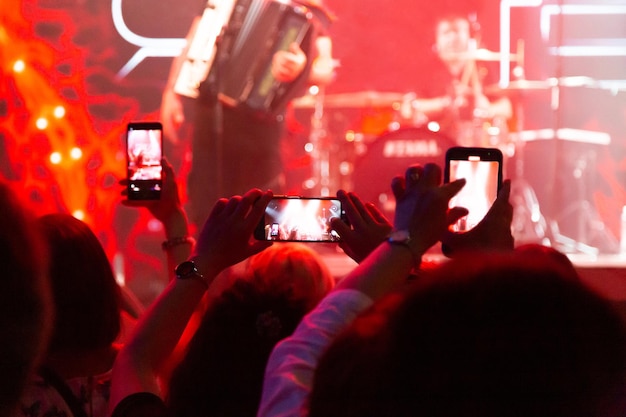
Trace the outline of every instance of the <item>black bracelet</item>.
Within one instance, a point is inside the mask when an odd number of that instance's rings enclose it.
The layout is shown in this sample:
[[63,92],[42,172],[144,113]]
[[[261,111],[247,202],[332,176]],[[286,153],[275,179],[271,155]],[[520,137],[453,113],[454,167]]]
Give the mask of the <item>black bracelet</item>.
[[162,242],[162,248],[165,252],[166,251],[176,246],[183,244],[189,244],[193,246],[196,242],[194,238],[190,236],[185,236],[183,237],[179,237],[171,238]]

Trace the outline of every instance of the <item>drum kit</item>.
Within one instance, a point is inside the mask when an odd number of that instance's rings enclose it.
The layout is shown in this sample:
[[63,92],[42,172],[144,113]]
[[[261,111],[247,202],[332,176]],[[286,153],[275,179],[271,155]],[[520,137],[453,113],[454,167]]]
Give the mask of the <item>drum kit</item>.
[[[511,200],[514,207],[513,233],[518,243],[531,242],[566,246],[566,252],[572,247],[574,251],[597,255],[598,249],[583,243],[584,236],[569,239],[559,234],[558,228],[543,217],[535,191],[524,178],[522,154],[526,143],[541,138],[532,135],[538,131],[523,131],[522,112],[518,98],[529,93],[547,91],[554,101],[561,87],[596,87],[597,83],[589,77],[574,76],[536,80],[517,79],[510,82],[506,86],[488,85],[483,87],[483,92],[488,95],[506,95],[511,99],[517,119],[515,129],[510,131],[489,121],[478,120],[479,132],[474,134],[475,143],[460,143],[459,138],[446,137],[422,115],[407,111],[407,102],[414,98],[415,94],[373,90],[334,94],[307,95],[292,101],[294,109],[313,109],[309,142],[312,150],[313,172],[312,178],[303,188],[314,194],[329,195],[340,188],[353,190],[365,201],[374,202],[391,220],[396,204],[390,190],[389,181],[411,164],[433,162],[443,165],[446,149],[455,146],[485,146],[500,148],[507,159],[515,162],[508,169],[506,176],[514,179]],[[323,121],[325,108],[340,111],[353,109],[360,112],[360,122],[358,127],[336,135],[338,139],[325,130]],[[478,61],[499,61],[502,54],[478,48],[472,58]],[[332,159],[338,147],[342,149],[343,160],[339,161]],[[558,134],[562,129],[540,129],[554,133],[553,138],[560,139]],[[509,54],[510,61],[515,61],[515,54]],[[552,103],[553,108],[559,104]]]

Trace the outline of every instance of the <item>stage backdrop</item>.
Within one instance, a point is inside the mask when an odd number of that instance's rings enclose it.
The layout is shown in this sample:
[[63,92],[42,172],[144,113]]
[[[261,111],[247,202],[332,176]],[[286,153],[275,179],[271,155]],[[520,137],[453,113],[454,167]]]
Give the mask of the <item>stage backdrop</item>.
[[[36,214],[66,210],[87,222],[97,232],[118,272],[144,302],[153,298],[168,280],[159,246],[164,234],[146,211],[122,207],[119,182],[124,175],[124,130],[129,121],[159,119],[160,99],[173,57],[179,53],[191,20],[204,6],[203,0],[5,0],[0,15],[0,55],[2,82],[0,86],[0,173],[17,186]],[[527,1],[325,0],[338,18],[330,31],[339,65],[334,82],[325,93],[380,92],[411,93],[416,79],[429,70],[426,64],[433,42],[433,18],[453,8],[476,19],[475,30],[484,48],[515,52],[523,39],[525,78],[533,80],[568,77],[569,84],[539,91],[513,90],[520,130],[566,129],[609,135],[609,144],[589,138],[526,141],[523,174],[535,191],[547,216],[558,218],[566,232],[594,244],[612,246],[606,241],[619,235],[619,214],[625,202],[625,157],[626,1]],[[368,109],[328,109],[330,135],[349,160],[353,155],[352,145],[344,143],[346,130],[361,131],[368,127],[363,115]],[[591,235],[593,231],[579,230],[582,202],[587,202],[611,236]],[[186,146],[166,143],[165,154],[175,161],[183,192],[187,167]],[[298,146],[306,144],[310,111],[303,108],[295,112],[300,128]],[[500,75],[505,88],[516,62],[510,63]],[[300,158],[301,149],[291,150],[294,158]]]

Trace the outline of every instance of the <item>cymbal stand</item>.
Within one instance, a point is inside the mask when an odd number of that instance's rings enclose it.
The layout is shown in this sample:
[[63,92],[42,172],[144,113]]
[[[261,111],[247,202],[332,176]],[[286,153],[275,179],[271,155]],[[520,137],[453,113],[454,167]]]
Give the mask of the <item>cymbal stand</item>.
[[[514,208],[512,223],[512,233],[517,244],[532,243],[550,244],[550,239],[548,238],[546,221],[541,211],[540,205],[534,190],[524,176],[524,151],[525,143],[521,135],[524,129],[524,110],[521,98],[516,95],[514,105],[516,120],[517,137],[513,141],[513,146],[515,158],[510,200]],[[519,40],[517,51],[517,66],[512,70],[518,81],[524,79],[524,43]]]
[[303,182],[303,188],[312,191],[319,196],[329,196],[331,183],[330,168],[330,147],[328,142],[329,138],[328,132],[324,125],[324,87],[313,86],[317,91],[315,98],[314,110],[311,116],[311,123],[308,147],[310,147],[312,176]]
[[[593,206],[586,198],[586,188],[584,183],[588,169],[589,162],[595,158],[595,151],[589,151],[584,155],[578,155],[575,161],[575,165],[572,171],[572,175],[577,186],[576,190],[577,194],[576,200],[560,211],[549,223],[553,240],[559,245],[558,249],[567,253],[581,253],[587,255],[595,256],[599,254],[599,248],[590,245],[590,236],[587,232],[592,229],[596,231],[605,231],[605,226]],[[558,192],[564,190],[564,185],[558,183],[557,179],[560,167],[558,156],[562,154],[564,149],[562,143],[565,138],[561,138],[559,134],[562,123],[561,104],[561,88],[560,77],[562,73],[562,62],[559,56],[556,63],[556,84],[552,87],[551,96],[551,109],[554,115],[553,138],[555,151],[554,155],[555,161],[554,168],[555,192],[552,198],[557,205],[564,196]],[[559,219],[570,219],[576,215],[575,239],[559,233]],[[559,22],[559,35],[558,44],[562,44],[562,22]]]
[[[599,242],[603,240],[604,245],[612,250],[616,250],[618,242],[607,230],[597,211],[586,198],[587,186],[585,181],[588,171],[594,168],[592,164],[596,159],[596,150],[590,149],[578,155],[571,173],[576,185],[576,200],[565,207],[551,223],[552,233],[555,237],[555,241],[561,245],[561,251],[579,253],[595,256],[600,253],[600,248],[590,245],[590,242]],[[575,219],[574,238],[568,237],[561,234],[558,229],[559,220]]]
[[519,99],[517,99],[516,108],[518,136],[513,142],[515,157],[513,179],[511,185],[511,194],[510,199],[514,209],[512,224],[512,232],[517,244],[532,243],[540,243],[549,246],[550,240],[547,235],[547,228],[546,221],[541,211],[540,205],[534,190],[524,176],[524,150],[525,144],[523,139],[520,134],[523,130],[523,109]]

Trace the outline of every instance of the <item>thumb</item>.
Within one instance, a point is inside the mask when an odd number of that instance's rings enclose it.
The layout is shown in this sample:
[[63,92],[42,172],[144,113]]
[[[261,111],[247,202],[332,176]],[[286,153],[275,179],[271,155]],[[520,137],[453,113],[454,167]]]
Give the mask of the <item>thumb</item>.
[[298,43],[296,42],[292,42],[289,46],[289,52],[290,52],[294,54],[298,54],[302,51]]

